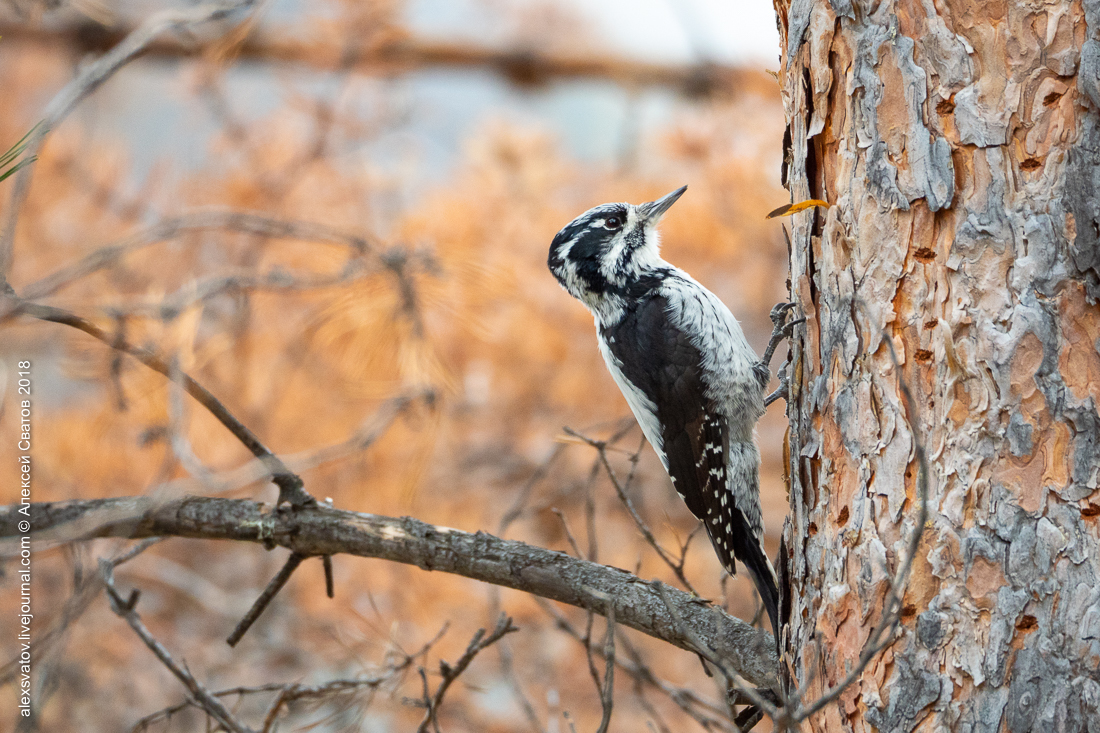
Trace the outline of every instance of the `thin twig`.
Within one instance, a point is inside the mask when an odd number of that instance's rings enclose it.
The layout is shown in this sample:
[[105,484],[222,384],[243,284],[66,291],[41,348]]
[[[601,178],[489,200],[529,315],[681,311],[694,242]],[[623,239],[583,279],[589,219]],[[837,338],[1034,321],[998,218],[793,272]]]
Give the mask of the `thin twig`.
[[172,294],[163,298],[140,303],[108,305],[99,310],[113,318],[130,317],[148,317],[162,319],[171,319],[190,308],[225,294],[239,294],[263,291],[301,292],[328,289],[362,280],[370,272],[359,260],[351,260],[338,273],[309,276],[297,275],[278,268],[260,275],[241,273],[217,276],[189,283]]
[[[316,500],[305,490],[301,478],[289,470],[279,457],[267,448],[252,431],[225,407],[212,393],[186,373],[180,372],[178,380],[185,391],[217,418],[250,452],[264,463],[271,473],[272,480],[280,489],[279,504],[286,502],[296,507],[313,504]],[[23,314],[45,321],[57,323],[78,329],[118,351],[128,354],[150,368],[168,378],[173,379],[173,369],[166,358],[150,349],[132,344],[115,334],[111,334],[90,321],[63,309],[17,300],[16,309]]]
[[188,233],[207,231],[231,231],[268,239],[292,239],[347,247],[353,255],[367,254],[377,248],[377,244],[358,234],[354,234],[316,223],[282,219],[259,212],[214,209],[197,211],[164,220],[146,229],[141,230],[111,244],[98,248],[78,261],[59,269],[24,288],[22,294],[26,300],[36,300],[53,294],[75,281],[113,265],[125,255],[155,244],[171,240]]
[[581,550],[569,525],[568,520],[563,511],[553,506],[550,511],[555,514],[559,519],[561,523],[569,544],[577,558],[582,559],[586,559],[583,552]]
[[604,683],[600,693],[601,708],[603,712],[600,725],[596,733],[606,733],[610,724],[613,705],[614,687],[615,651],[615,616],[614,605],[608,602],[605,616],[607,629],[605,633],[604,650],[605,664]]
[[780,710],[756,690],[744,684],[736,670],[731,666],[726,654],[712,646],[701,638],[695,629],[686,624],[679,611],[670,603],[669,588],[659,581],[655,580],[651,583],[664,603],[667,610],[675,623],[695,646],[697,653],[716,666],[724,675],[728,684],[774,719],[778,717]]
[[598,458],[593,464],[585,485],[585,523],[588,542],[588,559],[594,562],[598,562],[599,549],[598,534],[596,523],[596,509],[593,491],[593,486],[599,473],[600,467]]
[[607,452],[608,442],[593,439],[566,426],[563,431],[597,450],[599,460],[608,475],[619,498],[646,541],[654,550],[665,564],[671,569],[685,589],[699,595],[687,578],[684,569],[687,546],[691,538],[684,545],[679,561],[658,542],[652,531],[637,511],[624,486],[619,480],[608,459]]
[[[649,686],[668,696],[680,709],[706,729],[717,726],[733,733],[737,733],[729,725],[726,708],[701,697],[692,689],[675,686],[659,678],[645,662],[640,653],[625,634],[619,633],[618,643],[626,652],[630,660],[624,660],[620,654],[616,659],[616,665],[639,683]],[[585,635],[572,624],[562,613],[546,600],[536,597],[535,601],[553,620],[556,627],[581,644],[585,646]]]
[[586,615],[586,623],[583,638],[586,659],[589,675],[595,686],[596,690],[602,701],[603,691],[603,685],[596,667],[592,647],[592,637],[595,615],[590,609]]
[[326,584],[326,596],[331,599],[335,597],[334,576],[332,556],[327,554],[322,556],[322,560]]
[[[343,459],[367,449],[383,435],[399,416],[422,398],[414,392],[410,395],[399,395],[388,400],[350,436],[343,441],[286,456],[285,462],[297,472],[305,471]],[[138,500],[146,513],[150,513],[193,492],[202,492],[206,494],[223,494],[239,490],[254,483],[270,479],[270,473],[261,461],[254,459],[240,466],[214,475],[209,486],[192,478],[173,479],[153,486]],[[119,503],[109,502],[105,504],[93,501],[80,516],[74,516],[61,532],[52,532],[47,544],[56,544],[76,541],[95,534],[104,526],[124,525],[134,520],[133,505],[126,499]],[[270,523],[266,518],[258,521],[260,529],[259,541],[269,545],[265,531]],[[0,559],[6,556],[0,542]],[[115,536],[126,536],[123,531]]]
[[[174,355],[169,361],[168,441],[173,453],[184,469],[202,483],[208,485],[213,485],[213,472],[199,459],[186,435],[185,408],[183,397],[182,373],[179,368],[178,360]],[[120,352],[125,341],[120,335],[112,346]]]
[[282,707],[287,706],[299,700],[324,698],[359,690],[365,687],[374,689],[393,679],[399,670],[392,669],[381,675],[363,679],[337,680],[318,686],[308,686],[295,684],[283,686],[265,716],[261,733],[270,733],[275,730]]
[[520,630],[513,625],[511,617],[501,614],[495,629],[487,637],[485,628],[480,629],[475,633],[462,657],[452,666],[441,659],[440,663],[441,681],[434,695],[427,699],[427,711],[418,728],[417,733],[425,733],[431,723],[438,732],[438,712],[447,691],[451,685],[468,667],[478,653],[490,646],[508,634]]
[[[525,87],[533,83],[605,80],[621,89],[637,89],[653,86],[707,93],[720,89],[723,95],[747,87],[741,80],[750,72],[698,54],[698,63],[676,64],[646,61],[586,49],[579,51],[559,51],[536,47],[519,53],[513,48],[403,35],[399,42],[362,42],[354,36],[335,42],[303,35],[290,28],[284,34],[260,29],[233,51],[238,57],[252,64],[299,68],[301,73],[346,73],[351,71],[372,76],[459,70],[468,70],[476,74],[496,73]],[[70,48],[81,54],[94,53],[125,30],[124,19],[119,27],[103,28],[94,34],[82,33],[78,23],[44,25],[7,22],[0,23],[0,34],[13,40]],[[192,57],[194,45],[178,39],[166,38],[159,40],[150,51],[167,60]]]
[[289,579],[292,574],[307,556],[297,553],[292,553],[276,576],[272,579],[247,613],[241,620],[225,642],[231,647],[235,646],[263,612]]
[[254,733],[252,730],[236,719],[217,697],[212,694],[183,667],[176,662],[166,648],[153,637],[141,620],[135,609],[140,594],[135,588],[127,599],[123,599],[116,590],[113,578],[113,567],[109,561],[102,561],[99,566],[112,611],[125,620],[146,645],[169,670],[187,689],[204,711],[232,733]]
[[[32,642],[36,654],[39,659],[44,658],[75,621],[79,619],[97,598],[104,587],[101,574],[97,572],[81,579],[61,610],[60,614],[52,620],[48,628],[36,635]],[[162,541],[165,538],[153,537],[135,543],[107,561],[116,567],[131,560],[152,546]],[[0,686],[5,685],[14,679],[19,669],[19,661],[17,657],[0,668]]]
[[638,704],[641,708],[649,717],[647,724],[650,733],[673,733],[660,713],[646,694],[645,684],[639,679],[635,678],[633,687],[634,695]]
[[[240,686],[210,693],[216,697],[243,697],[274,692],[278,693],[266,712],[261,733],[272,733],[278,722],[278,716],[284,706],[299,700],[318,700],[349,693],[365,688],[376,689],[390,682],[398,683],[415,661],[426,655],[447,629],[445,624],[440,632],[415,652],[409,653],[401,651],[396,656],[387,651],[385,665],[378,674],[350,679],[339,679],[313,686],[294,683],[271,683],[254,686]],[[131,733],[142,733],[157,721],[169,719],[178,712],[191,707],[199,707],[195,698],[189,697],[182,702],[143,717],[131,728]]]
[[[187,8],[166,10],[151,16],[102,57],[82,68],[79,74],[55,95],[44,111],[42,120],[35,128],[27,141],[26,158],[37,155],[46,136],[85,98],[164,33],[223,18],[236,11],[249,7],[253,0],[238,0],[229,2],[210,3]],[[16,177],[3,228],[0,232],[0,282],[6,282],[12,262],[12,250],[19,213],[29,191],[34,165],[28,165],[20,170]]]
[[[308,686],[295,683],[271,683],[254,686],[242,686],[210,692],[215,698],[240,697],[270,693],[278,693],[265,718],[261,733],[268,733],[272,728],[282,707],[297,700],[310,699],[321,699],[351,692],[365,687],[376,688],[394,678],[396,669],[390,667],[383,674],[363,678],[334,680],[320,685]],[[188,708],[196,707],[196,701],[191,697],[182,702],[150,714],[137,721],[131,729],[131,733],[142,733],[150,728],[156,722],[169,719],[174,715]]]
[[542,481],[548,474],[552,466],[563,453],[565,446],[561,444],[556,444],[547,459],[538,465],[517,495],[511,506],[502,516],[496,532],[498,536],[504,536],[506,531],[522,514],[536,485]]

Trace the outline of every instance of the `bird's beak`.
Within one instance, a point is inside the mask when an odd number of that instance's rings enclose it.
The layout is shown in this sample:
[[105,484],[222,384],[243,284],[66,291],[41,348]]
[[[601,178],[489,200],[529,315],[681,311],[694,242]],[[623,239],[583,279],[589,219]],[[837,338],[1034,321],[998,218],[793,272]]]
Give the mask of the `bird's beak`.
[[665,213],[683,194],[688,187],[686,185],[654,201],[642,204],[637,207],[640,218],[645,222],[655,224],[660,221]]

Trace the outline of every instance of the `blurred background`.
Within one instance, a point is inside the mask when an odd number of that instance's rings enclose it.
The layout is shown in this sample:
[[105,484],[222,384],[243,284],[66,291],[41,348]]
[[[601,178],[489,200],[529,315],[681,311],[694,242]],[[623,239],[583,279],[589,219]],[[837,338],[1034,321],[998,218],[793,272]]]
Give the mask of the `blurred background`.
[[[487,532],[576,554],[685,587],[642,537],[590,447],[564,434],[563,427],[615,442],[610,463],[660,543],[677,555],[698,525],[680,501],[602,364],[588,312],[559,288],[544,266],[550,239],[569,220],[599,202],[651,200],[685,183],[690,188],[662,223],[664,256],[721,296],[761,352],[771,330],[767,312],[786,295],[786,250],[781,225],[764,214],[790,200],[779,182],[784,121],[777,83],[778,43],[771,4],[744,0],[331,0],[313,3],[278,0],[187,33],[167,34],[79,105],[43,148],[17,228],[10,282],[20,294],[72,310],[113,332],[171,355],[275,450],[302,465],[307,490],[344,508]],[[336,599],[325,598],[320,562],[308,561],[235,650],[222,640],[286,559],[285,551],[172,538],[117,568],[119,586],[141,588],[141,616],[161,641],[210,689],[358,679],[351,690],[296,702],[279,717],[279,730],[413,731],[423,716],[421,667],[434,690],[440,659],[457,660],[474,632],[505,610],[522,630],[479,656],[445,699],[440,725],[446,731],[596,730],[602,710],[581,642],[585,613],[459,578],[375,560],[336,557]],[[0,504],[18,502],[14,362],[32,360],[34,385],[34,500],[190,493],[275,499],[274,486],[218,481],[250,455],[196,403],[175,399],[164,378],[73,329],[23,318],[0,323]],[[207,730],[205,717],[189,707],[141,724],[141,718],[186,701],[181,687],[91,588],[96,558],[125,550],[127,543],[101,540],[40,551],[34,564],[35,695],[39,730]],[[167,2],[13,0],[0,5],[0,150],[22,138],[73,75]],[[694,656],[621,628],[613,731],[731,730],[719,690]],[[704,536],[689,542],[683,573],[697,592],[747,619],[759,610],[750,580],[725,578]],[[775,553],[787,503],[782,473],[783,417],[779,402],[758,427],[768,548]],[[0,665],[15,657],[17,585],[7,563],[0,579]],[[225,698],[257,727],[275,693],[252,692]],[[15,700],[12,667],[0,669],[1,699]],[[125,247],[77,271],[63,269],[119,243]],[[0,184],[0,217],[9,216],[13,179]],[[14,703],[4,702],[0,731],[14,726]],[[262,214],[247,226],[236,213]]]

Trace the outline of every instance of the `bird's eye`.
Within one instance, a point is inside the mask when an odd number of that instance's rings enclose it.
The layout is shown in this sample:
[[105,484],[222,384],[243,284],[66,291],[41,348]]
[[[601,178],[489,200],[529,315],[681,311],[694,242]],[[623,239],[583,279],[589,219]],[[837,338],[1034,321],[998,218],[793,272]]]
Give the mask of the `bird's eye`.
[[617,229],[621,228],[623,223],[621,218],[618,216],[610,216],[605,221],[605,227],[609,229]]

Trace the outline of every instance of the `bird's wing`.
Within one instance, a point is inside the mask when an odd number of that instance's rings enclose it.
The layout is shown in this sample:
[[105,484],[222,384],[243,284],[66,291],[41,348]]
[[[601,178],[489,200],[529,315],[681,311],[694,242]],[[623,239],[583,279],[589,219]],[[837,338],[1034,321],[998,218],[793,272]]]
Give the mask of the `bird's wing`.
[[601,330],[601,340],[609,366],[648,438],[665,466],[677,491],[697,518],[704,520],[717,509],[720,501],[719,492],[725,491],[725,448],[728,431],[726,420],[707,397],[703,379],[702,356],[683,331],[673,326],[668,316],[666,299],[658,295],[646,299],[614,326]]
[[729,416],[708,395],[703,354],[669,316],[668,301],[658,294],[642,302],[613,327],[601,328],[601,348],[614,377],[673,481],[675,488],[695,516],[702,521],[723,566],[733,575],[736,559],[744,563],[752,575],[776,629],[778,594],[775,574],[762,544],[763,533],[759,515],[758,455],[752,442],[731,442]]

